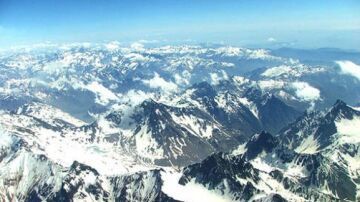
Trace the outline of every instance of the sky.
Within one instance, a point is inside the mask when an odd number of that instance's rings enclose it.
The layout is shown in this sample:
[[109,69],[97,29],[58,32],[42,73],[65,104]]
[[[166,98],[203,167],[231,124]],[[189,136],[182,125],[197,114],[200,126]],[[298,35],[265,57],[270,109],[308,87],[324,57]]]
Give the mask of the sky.
[[330,47],[350,49],[360,49],[360,0],[289,0],[285,1],[279,0],[160,0],[116,0],[0,0],[0,47],[4,48],[13,46],[48,42],[57,43],[80,42],[97,42],[117,40],[124,43],[135,41],[165,43],[217,43],[252,47],[257,46],[271,47],[284,46],[303,48],[313,48]]

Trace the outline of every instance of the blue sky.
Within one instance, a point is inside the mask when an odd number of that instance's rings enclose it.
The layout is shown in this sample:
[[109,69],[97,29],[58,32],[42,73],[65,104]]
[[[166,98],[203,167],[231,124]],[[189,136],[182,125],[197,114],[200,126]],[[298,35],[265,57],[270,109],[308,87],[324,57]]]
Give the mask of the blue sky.
[[360,49],[360,0],[354,0],[290,0],[286,1],[274,0],[219,0],[215,1],[209,0],[153,0],[133,1],[97,0],[0,0],[0,47],[37,43],[48,41],[56,43],[77,42],[97,42],[115,40],[122,42],[129,42],[139,40],[157,40],[165,43],[202,42],[222,43],[246,46],[287,46],[317,48],[322,47],[336,47],[354,49]]

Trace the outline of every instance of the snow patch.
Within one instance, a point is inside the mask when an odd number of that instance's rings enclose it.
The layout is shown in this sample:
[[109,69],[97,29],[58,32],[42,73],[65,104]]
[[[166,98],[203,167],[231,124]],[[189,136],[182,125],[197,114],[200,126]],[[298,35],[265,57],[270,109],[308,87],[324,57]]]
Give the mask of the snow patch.
[[246,147],[246,143],[239,145],[238,147],[231,152],[231,154],[235,156],[243,154],[247,151]]
[[183,115],[178,116],[173,113],[171,113],[171,116],[174,121],[175,122],[185,128],[194,135],[197,136],[204,138],[211,138],[213,134],[212,134],[215,129],[219,129],[218,127],[212,124],[208,124],[205,120],[199,118],[191,115],[187,116],[183,116]]
[[262,76],[271,77],[275,77],[279,76],[283,74],[285,74],[291,71],[291,67],[286,65],[282,65],[280,66],[274,67],[266,70],[266,71],[261,74]]
[[294,150],[298,153],[311,154],[317,153],[319,146],[316,139],[315,140],[313,135],[310,136],[309,136]]
[[169,171],[163,171],[161,174],[163,181],[162,191],[169,196],[177,200],[188,202],[196,202],[200,201],[213,202],[223,202],[234,201],[230,199],[230,198],[220,194],[215,191],[208,190],[207,188],[200,184],[196,183],[192,181],[186,184],[187,185],[182,185],[178,183],[182,173],[173,172]]
[[350,120],[348,119],[341,119],[336,121],[335,123],[337,130],[338,134],[340,137],[339,142],[342,143],[350,143],[355,144],[360,143],[360,117],[354,117],[354,118]]
[[136,134],[136,149],[139,154],[140,155],[146,158],[153,159],[159,159],[164,157],[164,152],[163,150],[157,142],[152,136],[150,129],[149,131],[147,125],[144,126],[140,128],[142,129]]
[[291,59],[289,61],[290,64],[287,64],[274,67],[268,69],[261,74],[262,76],[267,77],[271,77],[273,78],[278,77],[291,78],[296,77],[300,77],[305,74],[308,74],[322,72],[326,70],[322,67],[313,67],[307,66]]
[[247,107],[258,120],[259,118],[258,110],[256,104],[250,101],[245,97],[241,98],[238,99],[240,103]]
[[254,167],[255,168],[265,172],[270,173],[274,168],[270,166],[260,158],[256,158],[257,159],[253,159],[251,162],[251,163]]
[[276,89],[280,89],[284,87],[285,86],[285,82],[281,81],[273,80],[262,80],[258,82],[259,87],[263,90]]

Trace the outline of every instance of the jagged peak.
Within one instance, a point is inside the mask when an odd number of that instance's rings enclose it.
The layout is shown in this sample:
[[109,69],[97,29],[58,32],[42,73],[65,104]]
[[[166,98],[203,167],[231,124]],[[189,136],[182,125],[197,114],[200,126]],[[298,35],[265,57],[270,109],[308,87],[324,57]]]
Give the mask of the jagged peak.
[[197,83],[190,87],[190,89],[195,89],[195,90],[192,95],[194,97],[192,98],[207,97],[215,97],[216,95],[216,91],[213,87],[213,86],[209,84],[210,83],[204,81],[204,82]]
[[144,109],[145,112],[153,112],[158,111],[165,112],[167,108],[171,107],[167,105],[160,102],[158,102],[152,99],[148,99],[144,101],[143,101],[140,106]]
[[141,106],[144,106],[142,107],[147,106],[159,105],[161,104],[157,102],[151,98],[147,98],[149,99],[145,99],[141,104]]
[[259,102],[263,103],[261,104],[265,104],[270,100],[278,100],[278,98],[272,94],[268,92],[263,92],[256,88],[252,87],[245,91],[244,96],[245,97],[252,101]]
[[199,82],[194,84],[189,88],[213,88],[208,82],[204,81],[203,81],[201,82]]
[[281,102],[279,98],[278,98],[274,95],[270,93],[269,94],[268,92],[264,94],[263,97],[264,101],[263,102],[264,105],[270,103],[274,103]]
[[326,117],[329,117],[333,119],[339,118],[343,117],[348,119],[352,119],[353,116],[357,114],[358,115],[360,115],[360,113],[353,109],[349,106],[343,101],[339,99],[338,99],[326,115]]
[[70,167],[70,170],[74,170],[77,173],[79,173],[83,171],[89,171],[95,174],[95,175],[99,175],[98,171],[95,169],[85,164],[81,163],[77,161],[74,161]]
[[347,107],[347,104],[343,101],[339,99],[337,101],[336,99],[335,105],[334,103],[333,108],[342,108]]
[[252,98],[251,97],[257,98],[262,96],[262,92],[258,89],[253,87],[248,88],[245,92],[244,95],[246,97]]
[[256,134],[245,144],[246,151],[244,154],[244,156],[248,159],[250,159],[257,158],[255,157],[264,151],[266,152],[270,152],[278,145],[278,141],[276,137],[265,131],[260,132],[262,133]]
[[252,137],[250,141],[252,142],[257,141],[264,139],[274,138],[271,134],[266,131],[261,131],[260,133],[256,134]]

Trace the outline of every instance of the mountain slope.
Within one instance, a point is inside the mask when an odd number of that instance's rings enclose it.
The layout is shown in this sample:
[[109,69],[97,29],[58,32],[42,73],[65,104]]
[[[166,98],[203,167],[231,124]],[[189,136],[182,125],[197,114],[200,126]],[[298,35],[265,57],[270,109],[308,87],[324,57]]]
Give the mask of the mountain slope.
[[215,154],[200,163],[189,166],[184,169],[183,175],[179,182],[183,184],[194,181],[205,186],[211,190],[216,190],[225,196],[230,197],[234,200],[250,200],[258,199],[276,194],[280,196],[282,200],[311,201],[327,201],[346,200],[355,201],[357,197],[357,188],[358,184],[351,178],[351,174],[346,167],[321,153],[315,154],[300,154],[288,149],[280,144],[279,140],[267,133],[261,133],[245,144],[242,154]]

